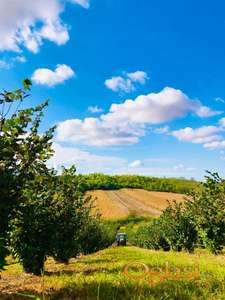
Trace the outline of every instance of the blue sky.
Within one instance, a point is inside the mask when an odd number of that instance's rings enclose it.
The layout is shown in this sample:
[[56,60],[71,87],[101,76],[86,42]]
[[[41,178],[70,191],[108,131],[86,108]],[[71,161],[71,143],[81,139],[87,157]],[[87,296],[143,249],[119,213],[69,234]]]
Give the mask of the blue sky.
[[49,163],[57,168],[64,165],[76,164],[78,172],[94,172],[139,174],[161,176],[180,176],[202,178],[206,170],[215,170],[224,176],[225,146],[225,84],[225,44],[224,40],[225,26],[225,4],[222,0],[214,1],[116,0],[40,0],[36,2],[12,0],[1,0],[0,8],[0,87],[5,88],[16,88],[22,79],[28,77],[33,79],[32,97],[28,105],[34,105],[48,98],[50,103],[45,115],[42,131],[53,125],[58,124],[54,140],[55,155]]

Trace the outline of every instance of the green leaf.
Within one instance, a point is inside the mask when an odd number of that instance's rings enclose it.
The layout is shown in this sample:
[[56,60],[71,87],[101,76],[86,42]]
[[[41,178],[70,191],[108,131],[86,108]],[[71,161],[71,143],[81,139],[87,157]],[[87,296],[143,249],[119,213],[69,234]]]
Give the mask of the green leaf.
[[30,90],[30,89],[32,85],[32,81],[29,79],[25,79],[22,81],[23,85],[23,86],[25,90]]

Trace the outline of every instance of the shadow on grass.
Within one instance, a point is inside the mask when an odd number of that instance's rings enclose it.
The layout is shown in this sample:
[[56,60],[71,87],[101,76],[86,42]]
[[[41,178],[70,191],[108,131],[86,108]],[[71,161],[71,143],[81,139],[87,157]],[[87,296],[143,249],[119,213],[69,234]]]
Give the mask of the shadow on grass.
[[[75,270],[71,270],[49,271],[45,271],[44,275],[47,276],[56,276],[67,275],[72,276],[76,274],[82,274],[86,276],[100,273],[111,274],[117,274],[121,272],[121,268],[117,267],[113,268],[110,269],[106,267],[107,268],[96,268],[92,267],[94,268],[89,268],[79,271]],[[1,297],[0,299],[1,300]]]
[[93,264],[97,264],[108,263],[112,262],[112,258],[109,258],[105,259],[87,259],[87,260],[85,259],[81,261],[78,262],[81,264],[86,264],[84,265],[89,264],[87,265]]
[[[168,281],[152,286],[147,283],[134,282],[125,280],[118,281],[120,282],[115,281],[111,282],[106,281],[102,282],[88,282],[81,286],[75,284],[71,284],[57,291],[50,290],[45,292],[44,299],[40,294],[39,299],[51,300],[129,300],[140,300],[144,299],[153,300],[159,299],[188,300],[196,299],[201,300],[216,300],[224,299],[223,292],[223,288],[220,282],[217,281],[211,282],[206,285],[192,281]],[[21,300],[32,299],[21,295],[16,294],[6,295],[0,295],[0,300]],[[34,297],[33,299],[38,299]]]

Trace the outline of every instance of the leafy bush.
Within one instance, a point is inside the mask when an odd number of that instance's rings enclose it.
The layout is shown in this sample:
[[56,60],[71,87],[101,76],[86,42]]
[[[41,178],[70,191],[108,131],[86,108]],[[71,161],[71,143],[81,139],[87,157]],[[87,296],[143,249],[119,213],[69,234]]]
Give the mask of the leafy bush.
[[43,172],[46,168],[45,164],[51,152],[51,140],[54,128],[49,130],[41,135],[37,133],[41,118],[43,109],[47,106],[47,102],[34,108],[19,110],[19,105],[30,95],[28,94],[31,84],[28,79],[23,81],[23,88],[12,91],[3,91],[0,95],[0,181],[0,237],[2,245],[1,254],[1,266],[6,255],[7,235],[10,217],[12,210],[17,208],[19,204],[23,201],[22,191],[28,180],[31,180],[39,172]]
[[53,197],[53,190],[50,185],[51,181],[51,176],[42,177],[37,177],[29,183],[23,191],[24,202],[20,204],[17,210],[15,211],[14,216],[10,223],[11,227],[10,234],[10,242],[14,256],[19,258],[26,272],[39,275],[43,272],[44,266],[44,262],[48,254],[50,253],[52,245],[55,227],[54,220],[54,215],[55,213],[52,201]]
[[175,203],[169,205],[164,211],[160,217],[161,227],[164,234],[165,238],[169,245],[171,249],[177,251],[186,250],[192,252],[197,242],[197,233],[194,222],[193,218],[186,208],[185,204],[179,203],[173,202]]
[[136,233],[135,240],[135,245],[144,248],[158,250],[162,249],[162,250],[166,251],[170,250],[170,247],[167,241],[166,241],[164,233],[161,225],[160,220],[153,220],[151,223],[146,226],[143,226],[138,229]]
[[94,217],[91,217],[89,220],[81,233],[80,238],[81,252],[84,254],[89,254],[93,253],[110,246],[114,241],[115,239],[115,234],[110,231],[108,227],[107,227],[105,223],[104,225],[98,216]]
[[184,203],[177,203],[175,202],[167,207],[157,221],[151,223],[146,227],[140,228],[136,235],[136,244],[142,247],[155,249],[159,249],[163,248],[161,242],[168,244],[170,249],[177,251],[185,250],[192,252],[198,243],[202,245],[210,251],[216,254],[220,252],[225,245],[225,182],[219,177],[217,173],[210,174],[206,177],[206,181],[202,185],[200,189],[193,191],[192,196],[189,200]]
[[206,182],[202,183],[203,187],[199,192],[195,192],[192,197],[192,201],[187,202],[187,208],[191,215],[193,215],[198,233],[198,235],[202,242],[205,248],[209,249],[212,253],[216,253],[220,252],[225,245],[225,182],[221,179],[217,173],[213,173],[207,172],[210,174],[206,178]]
[[63,169],[62,175],[57,177],[56,182],[55,188],[55,192],[53,204],[55,212],[55,226],[52,250],[52,254],[55,259],[59,261],[67,263],[70,258],[75,257],[81,252],[80,237],[88,224],[88,222],[92,220],[90,216],[91,210],[91,199],[83,196],[83,195],[79,190],[78,181],[75,175],[76,170],[74,166],[69,169]]

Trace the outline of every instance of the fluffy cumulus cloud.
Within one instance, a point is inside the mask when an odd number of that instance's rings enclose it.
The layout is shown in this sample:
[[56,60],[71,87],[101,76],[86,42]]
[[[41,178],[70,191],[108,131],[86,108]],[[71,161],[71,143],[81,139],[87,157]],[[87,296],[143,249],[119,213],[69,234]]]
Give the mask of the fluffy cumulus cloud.
[[186,127],[186,128],[174,131],[171,134],[179,140],[193,143],[198,144],[204,144],[213,142],[221,140],[221,136],[217,134],[222,130],[218,127],[214,126],[204,126],[196,129],[194,129],[190,127]]
[[[193,113],[199,116],[204,117],[198,113],[205,107],[198,101],[192,100],[185,94],[180,90],[168,87],[167,87],[158,93],[151,93],[147,95],[143,95],[139,96],[134,100],[127,99],[124,103],[120,104],[112,104],[109,114],[102,116],[104,120],[115,122],[115,121],[119,122],[125,120],[129,120],[135,123],[141,123],[158,124],[170,121],[177,118],[185,116],[188,113]],[[210,115],[213,115],[213,111],[208,108]]]
[[[60,16],[64,9],[65,4],[68,0],[41,0],[35,1],[25,0],[21,1],[13,0],[1,0],[0,3],[0,51],[9,50],[7,51],[21,52],[24,47],[34,53],[38,52],[40,47],[45,39],[53,42],[59,45],[65,44],[69,39],[68,27],[63,22]],[[85,0],[70,0],[70,2],[73,3],[78,4],[86,8],[89,8],[89,1]]]
[[197,144],[202,144],[205,149],[212,150],[221,149],[225,149],[225,140],[223,134],[225,130],[225,118],[221,118],[218,123],[218,126],[205,126],[198,128],[194,128],[188,127],[171,132],[169,134],[177,138],[178,140]]
[[50,86],[54,86],[62,83],[67,80],[71,78],[75,75],[75,72],[68,66],[64,64],[62,65],[57,65],[56,69],[53,71],[49,69],[45,68],[40,68],[35,71],[32,76],[32,80],[37,84]]
[[139,136],[144,135],[143,131],[136,129],[132,130],[131,126],[128,125],[123,127],[119,124],[114,124],[113,128],[110,124],[97,118],[86,118],[83,120],[77,119],[67,120],[58,124],[57,131],[57,140],[60,141],[76,143],[97,146],[106,146],[121,145],[134,144],[138,142]]
[[146,72],[142,71],[135,71],[137,72],[129,73],[124,72],[123,76],[115,76],[109,79],[105,80],[105,86],[115,92],[120,92],[129,93],[135,90],[137,84],[141,84],[144,85],[148,79],[148,76]]
[[[133,100],[129,99],[120,104],[112,104],[108,113],[100,115],[100,118],[86,118],[83,120],[77,119],[67,120],[59,124],[57,130],[57,139],[60,141],[72,142],[89,145],[102,146],[133,144],[137,143],[141,137],[145,135],[148,125],[165,123],[178,118],[184,117],[186,114],[191,113],[199,115],[199,112],[203,106],[200,102],[191,99],[181,91],[176,89],[167,87],[158,93],[151,93],[147,95],[141,95]],[[213,112],[208,107],[208,111],[212,114]]]

